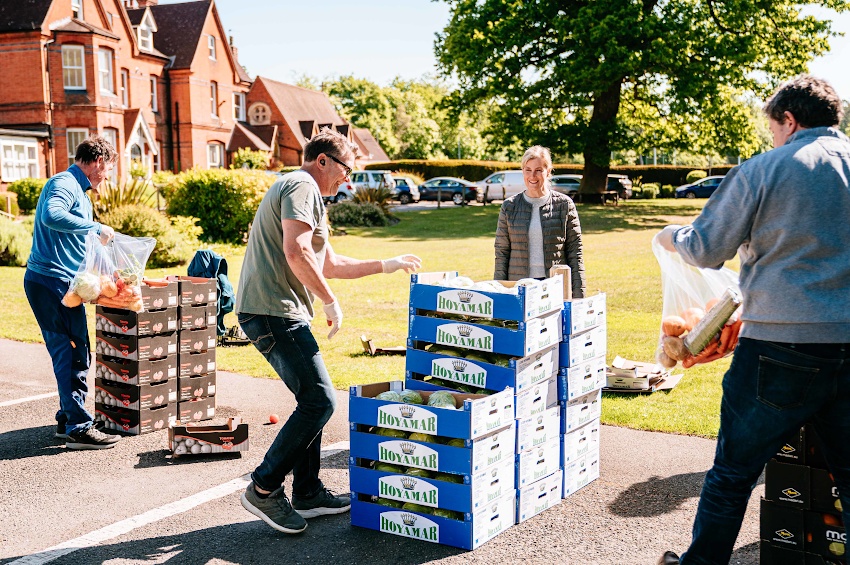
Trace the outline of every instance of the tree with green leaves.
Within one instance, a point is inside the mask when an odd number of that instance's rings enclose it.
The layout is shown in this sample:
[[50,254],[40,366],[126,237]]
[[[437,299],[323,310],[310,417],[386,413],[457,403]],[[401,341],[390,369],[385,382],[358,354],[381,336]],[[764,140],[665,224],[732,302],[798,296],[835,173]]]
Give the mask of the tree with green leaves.
[[842,12],[850,7],[846,0],[781,0],[754,2],[723,0],[446,0],[451,8],[451,19],[434,44],[440,72],[457,79],[459,87],[450,100],[456,112],[486,99],[494,102],[491,133],[507,143],[543,144],[557,153],[583,153],[585,165],[581,190],[585,193],[601,192],[605,188],[611,151],[653,146],[686,151],[719,150],[747,156],[756,150],[758,141],[747,98],[764,98],[779,81],[805,71],[809,60],[827,51],[832,23],[800,12],[805,5],[822,5]]

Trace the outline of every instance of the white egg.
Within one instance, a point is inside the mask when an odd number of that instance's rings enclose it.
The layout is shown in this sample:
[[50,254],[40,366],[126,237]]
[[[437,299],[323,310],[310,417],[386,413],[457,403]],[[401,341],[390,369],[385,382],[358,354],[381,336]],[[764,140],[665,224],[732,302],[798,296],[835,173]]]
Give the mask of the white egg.
[[201,446],[201,453],[211,453],[212,450],[210,445],[209,444],[205,444]]
[[199,444],[195,443],[195,444],[191,446],[191,453],[193,454],[197,454],[201,453],[201,447]]
[[185,443],[187,447],[191,447],[196,444],[196,440],[195,440],[192,438],[186,438]]

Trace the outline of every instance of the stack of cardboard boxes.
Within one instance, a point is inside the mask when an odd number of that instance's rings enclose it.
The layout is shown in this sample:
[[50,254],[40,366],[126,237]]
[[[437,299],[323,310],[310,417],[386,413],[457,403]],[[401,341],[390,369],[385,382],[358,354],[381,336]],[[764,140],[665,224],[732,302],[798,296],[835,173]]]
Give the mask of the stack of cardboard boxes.
[[808,424],[786,443],[768,464],[765,471],[765,496],[761,503],[761,563],[780,563],[784,565],[833,565],[846,563],[845,545],[846,533],[842,517],[842,505],[838,496],[838,490],[829,471],[812,427]]

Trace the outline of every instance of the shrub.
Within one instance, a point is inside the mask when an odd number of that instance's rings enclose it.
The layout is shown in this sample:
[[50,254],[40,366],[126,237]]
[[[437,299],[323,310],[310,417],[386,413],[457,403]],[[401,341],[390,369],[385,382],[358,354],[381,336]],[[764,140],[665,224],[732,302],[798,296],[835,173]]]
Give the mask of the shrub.
[[285,166],[281,164],[274,169],[277,172],[286,173],[293,172],[300,169],[302,167],[298,166]]
[[342,202],[341,203],[333,204],[328,207],[328,220],[332,225],[351,226],[363,226],[367,227],[380,226],[385,226],[389,224],[389,218],[375,202]]
[[675,186],[667,184],[669,185],[663,185],[660,191],[659,196],[661,198],[675,198]]
[[707,172],[702,170],[692,170],[686,175],[685,184],[690,184],[695,182],[708,176]]
[[148,206],[152,204],[155,193],[149,181],[131,176],[123,185],[115,185],[110,182],[104,182],[99,189],[99,197],[92,197],[94,216],[99,219],[102,215],[116,208],[127,206],[142,205]]
[[131,178],[135,179],[142,180],[147,178],[149,173],[149,168],[145,167],[142,161],[138,160],[131,160],[128,172]]
[[17,194],[13,192],[0,192],[0,211],[7,212],[7,199],[10,204],[10,212],[13,216],[17,216],[20,212],[19,207],[17,202],[18,198]]
[[659,186],[654,183],[648,183],[641,185],[640,190],[637,194],[637,198],[644,199],[654,199],[658,197],[659,191]]
[[103,214],[101,218],[102,223],[111,226],[118,232],[135,237],[153,237],[158,241],[148,261],[147,266],[152,268],[167,267],[185,263],[192,257],[194,248],[191,241],[186,236],[173,226],[171,221],[162,214],[151,208],[140,205],[128,205],[113,209]]
[[270,155],[267,151],[253,151],[248,148],[240,148],[233,157],[232,168],[238,169],[240,168],[264,170],[268,168]]
[[4,217],[0,217],[0,266],[25,266],[31,250],[32,242],[32,234],[23,223],[17,223]]
[[44,179],[27,178],[13,182],[9,185],[7,191],[17,193],[17,204],[22,214],[27,214],[36,209],[39,197],[43,188],[47,181]]
[[214,169],[204,170],[195,168],[182,173],[175,178],[175,188],[168,201],[168,213],[172,215],[192,216],[197,217],[205,240],[239,243],[244,239],[262,198],[277,178],[263,171]]
[[423,184],[427,180],[415,172],[408,170],[402,169],[396,172],[400,176],[406,176],[411,178],[417,185],[417,186]]
[[378,187],[376,188],[359,188],[352,197],[352,201],[356,203],[373,203],[379,207],[384,215],[391,216],[389,211],[392,196],[390,190],[384,187]]

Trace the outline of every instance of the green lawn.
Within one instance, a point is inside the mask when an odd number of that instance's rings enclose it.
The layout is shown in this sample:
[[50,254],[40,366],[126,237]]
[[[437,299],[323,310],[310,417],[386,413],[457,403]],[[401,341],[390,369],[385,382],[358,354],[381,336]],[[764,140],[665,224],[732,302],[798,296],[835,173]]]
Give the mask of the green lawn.
[[[584,234],[584,252],[589,292],[608,292],[608,362],[618,355],[628,358],[651,361],[660,326],[661,294],[659,268],[650,249],[650,240],[658,230],[669,223],[687,223],[697,215],[705,201],[659,200],[651,201],[631,201],[618,207],[578,206]],[[403,253],[414,253],[423,259],[425,271],[456,270],[477,280],[493,277],[493,242],[499,206],[463,207],[447,206],[440,210],[399,212],[400,223],[386,228],[348,228],[346,235],[332,235],[331,242],[337,253],[359,258],[387,258]],[[326,340],[326,322],[320,313],[313,326],[334,383],[340,389],[352,384],[404,378],[404,356],[370,358],[362,353],[360,334],[369,335],[377,345],[402,345],[406,343],[408,278],[404,272],[355,280],[331,281],[345,315],[341,330],[331,343]],[[606,395],[603,405],[603,423],[711,437],[717,437],[722,376],[730,361],[725,360],[690,370],[674,391],[649,395]],[[7,307],[0,309],[0,337],[37,342],[43,341],[22,291],[23,268],[0,267],[0,298]],[[251,347],[221,348],[218,353],[220,369],[264,377],[277,378],[265,360]],[[231,280],[237,285],[244,251],[242,247],[216,245],[211,247],[228,259]],[[167,271],[153,270],[147,276],[161,276]],[[185,274],[185,268],[167,270],[171,273]],[[227,320],[228,325],[236,322],[232,313]],[[88,316],[93,333],[93,316]]]

